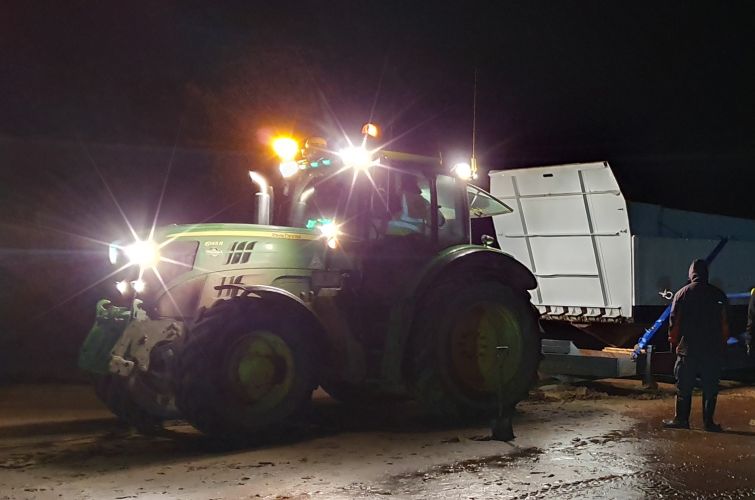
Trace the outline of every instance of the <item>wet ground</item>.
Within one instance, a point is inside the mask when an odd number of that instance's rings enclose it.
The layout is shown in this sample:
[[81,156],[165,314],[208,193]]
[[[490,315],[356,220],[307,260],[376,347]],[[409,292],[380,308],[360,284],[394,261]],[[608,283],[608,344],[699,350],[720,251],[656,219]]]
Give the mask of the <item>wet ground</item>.
[[581,386],[545,386],[519,407],[515,420],[516,439],[508,444],[490,440],[488,427],[440,428],[429,426],[412,405],[385,406],[357,411],[321,396],[315,403],[316,424],[287,439],[254,447],[228,448],[208,440],[185,425],[170,425],[164,436],[142,437],[118,426],[84,386],[16,386],[0,388],[0,499],[110,498],[114,499],[305,498],[435,498],[439,499],[526,498],[755,498],[755,387],[731,386],[721,393],[718,416],[727,433],[713,434],[700,431],[699,399],[695,400],[693,426],[699,430],[683,431],[660,430],[660,420],[672,413],[672,393],[670,385],[655,393],[640,392],[638,382],[616,381]]

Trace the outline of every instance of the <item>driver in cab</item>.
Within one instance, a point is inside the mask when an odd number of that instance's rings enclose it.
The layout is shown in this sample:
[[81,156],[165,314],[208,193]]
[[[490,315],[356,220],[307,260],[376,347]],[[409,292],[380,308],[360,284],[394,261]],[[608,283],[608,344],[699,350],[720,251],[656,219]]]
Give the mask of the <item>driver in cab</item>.
[[416,176],[409,174],[405,174],[401,177],[398,195],[397,205],[400,204],[392,213],[392,218],[388,223],[386,234],[393,236],[402,236],[414,234],[425,234],[427,226],[430,220],[430,204],[423,196]]

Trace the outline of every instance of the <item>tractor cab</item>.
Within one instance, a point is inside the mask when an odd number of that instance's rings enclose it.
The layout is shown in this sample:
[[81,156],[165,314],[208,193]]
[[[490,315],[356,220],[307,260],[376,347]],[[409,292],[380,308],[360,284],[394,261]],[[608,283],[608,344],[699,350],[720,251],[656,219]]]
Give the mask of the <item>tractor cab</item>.
[[370,151],[366,138],[362,145],[349,147],[337,153],[327,150],[323,139],[318,139],[314,148],[307,142],[301,152],[301,158],[295,161],[287,158],[279,165],[284,181],[284,202],[278,204],[279,213],[274,215],[277,225],[312,229],[325,226],[325,232],[336,228],[345,241],[363,240],[379,240],[386,236],[421,236],[436,249],[470,243],[470,218],[485,217],[512,212],[510,208],[480,188],[467,183],[463,175],[445,170],[438,158],[389,151],[376,148]]
[[[368,133],[377,131],[376,126],[368,124],[363,128],[364,136],[361,144],[336,152],[329,150],[325,141],[318,138],[308,140],[301,150],[291,144],[290,139],[280,139],[273,144],[282,161],[279,167],[284,183],[273,218],[277,225],[317,230],[326,241],[329,248],[327,267],[335,270],[356,271],[362,290],[375,298],[388,298],[399,287],[405,286],[421,268],[443,249],[471,243],[470,218],[493,216],[511,212],[509,207],[483,190],[466,181],[473,173],[463,168],[445,169],[438,158],[388,151],[372,145],[374,137]],[[266,213],[267,209],[261,206],[259,213]]]

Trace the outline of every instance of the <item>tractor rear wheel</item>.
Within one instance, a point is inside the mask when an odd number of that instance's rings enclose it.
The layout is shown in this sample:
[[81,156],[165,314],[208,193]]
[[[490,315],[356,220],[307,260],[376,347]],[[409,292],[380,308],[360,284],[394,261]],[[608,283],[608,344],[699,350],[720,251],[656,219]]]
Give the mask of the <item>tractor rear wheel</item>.
[[299,317],[271,304],[252,302],[248,299],[236,298],[214,304],[187,333],[179,353],[176,381],[176,403],[185,418],[200,431],[219,438],[238,439],[254,439],[264,433],[287,429],[300,417],[310,401],[312,392],[317,385],[314,363],[316,359],[314,339]]
[[446,283],[431,290],[424,299],[416,322],[413,349],[413,385],[415,396],[436,417],[453,420],[494,416],[500,408],[507,412],[528,395],[528,391],[536,377],[541,345],[537,319],[525,293],[516,293],[510,288],[498,282],[468,283],[461,281]]

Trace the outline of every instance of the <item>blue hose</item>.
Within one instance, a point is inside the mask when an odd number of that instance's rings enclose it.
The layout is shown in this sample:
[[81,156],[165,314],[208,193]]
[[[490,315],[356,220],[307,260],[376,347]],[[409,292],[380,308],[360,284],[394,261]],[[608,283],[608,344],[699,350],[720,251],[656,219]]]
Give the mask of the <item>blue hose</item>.
[[[671,310],[671,305],[668,305],[659,318],[654,323],[639,339],[632,354],[632,358],[635,359],[639,356],[641,352],[650,342],[654,336],[663,326],[670,316]],[[723,238],[705,259],[709,266],[712,263],[721,251],[728,241],[728,239]],[[731,294],[738,297],[740,294]]]

